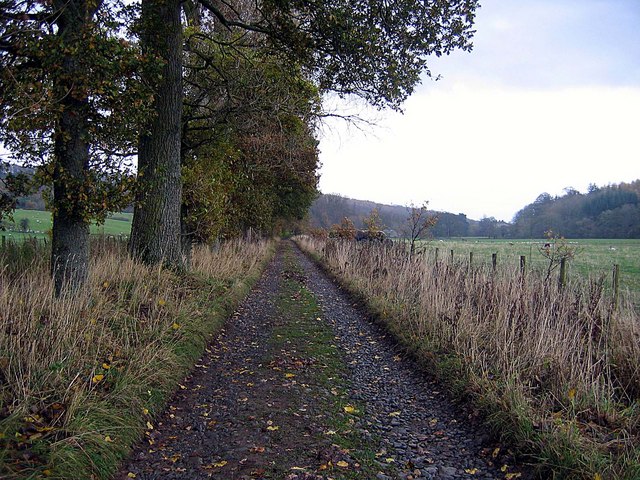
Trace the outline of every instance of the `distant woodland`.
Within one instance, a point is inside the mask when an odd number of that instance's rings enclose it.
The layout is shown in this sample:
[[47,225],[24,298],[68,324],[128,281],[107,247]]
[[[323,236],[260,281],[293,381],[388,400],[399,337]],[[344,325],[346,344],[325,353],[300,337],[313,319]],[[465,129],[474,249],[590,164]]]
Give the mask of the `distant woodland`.
[[[434,237],[457,237],[474,236],[500,238],[543,238],[548,230],[568,238],[640,238],[640,179],[632,182],[600,187],[592,184],[585,194],[571,188],[565,189],[564,194],[559,196],[543,193],[532,203],[519,210],[510,223],[487,217],[477,220],[469,219],[464,213],[430,212],[438,216],[438,222],[431,232]],[[403,236],[408,226],[409,211],[407,207],[379,204],[369,201],[356,200],[336,195],[320,195],[310,208],[309,221],[313,228],[329,228],[335,224],[339,224],[344,217],[350,218],[359,229],[364,227],[363,220],[376,208],[389,236]]]
[[[543,238],[548,230],[568,238],[640,238],[640,179],[632,182],[599,187],[592,184],[585,194],[571,188],[566,188],[562,196],[552,196],[547,193],[540,194],[535,201],[518,211],[510,223],[487,217],[478,220],[470,219],[463,213],[429,212],[438,217],[438,223],[431,230],[432,236],[440,238],[473,236],[499,238]],[[352,220],[356,228],[365,229],[364,220],[376,208],[388,235],[394,237],[402,237],[408,227],[409,209],[405,206],[379,204],[371,201],[353,199],[333,194],[320,194],[309,209],[308,222],[311,227],[329,229],[346,217]],[[18,199],[17,208],[44,210],[46,205],[40,192]],[[13,166],[13,173],[26,172],[30,170]],[[7,174],[10,170],[0,171],[0,178]]]

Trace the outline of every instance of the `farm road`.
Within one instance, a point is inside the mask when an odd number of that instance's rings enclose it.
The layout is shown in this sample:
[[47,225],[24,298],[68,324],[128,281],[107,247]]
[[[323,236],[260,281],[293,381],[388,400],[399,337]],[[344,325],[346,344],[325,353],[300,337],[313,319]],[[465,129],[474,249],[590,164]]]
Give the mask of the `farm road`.
[[176,394],[169,407],[117,475],[116,479],[276,479],[299,480],[341,479],[490,479],[521,478],[509,455],[495,444],[439,391],[438,386],[414,365],[379,328],[370,323],[341,290],[290,242],[283,242],[266,272]]

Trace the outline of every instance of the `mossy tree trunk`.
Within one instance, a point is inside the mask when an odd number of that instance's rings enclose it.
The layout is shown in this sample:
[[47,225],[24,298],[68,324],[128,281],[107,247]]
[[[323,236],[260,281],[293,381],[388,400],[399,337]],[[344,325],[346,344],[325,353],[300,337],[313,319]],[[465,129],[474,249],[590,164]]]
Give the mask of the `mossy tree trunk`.
[[182,268],[180,240],[180,215],[182,188],[180,162],[182,99],[182,29],[179,0],[142,0],[142,29],[141,42],[144,53],[164,59],[161,75],[147,73],[147,81],[155,86],[154,115],[143,129],[139,140],[138,163],[138,183],[129,252],[135,257],[149,265],[163,264],[172,268]]
[[56,1],[58,35],[63,46],[60,61],[60,72],[54,76],[54,88],[57,96],[60,100],[60,112],[56,121],[54,143],[53,188],[54,203],[52,239],[51,272],[53,276],[56,296],[75,292],[86,283],[88,276],[89,248],[89,221],[83,207],[83,189],[86,173],[89,167],[89,135],[88,131],[89,101],[82,79],[86,73],[82,71],[79,60],[83,47],[83,39],[97,7],[97,3],[84,0]]

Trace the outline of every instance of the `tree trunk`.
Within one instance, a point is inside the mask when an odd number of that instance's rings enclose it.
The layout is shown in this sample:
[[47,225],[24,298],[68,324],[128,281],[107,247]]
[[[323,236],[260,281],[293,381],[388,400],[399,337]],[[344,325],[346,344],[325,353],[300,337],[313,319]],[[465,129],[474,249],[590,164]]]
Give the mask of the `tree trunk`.
[[182,191],[180,161],[182,101],[182,27],[180,15],[180,0],[142,0],[142,27],[141,44],[146,54],[156,56],[164,60],[161,78],[146,78],[150,83],[156,85],[154,104],[155,115],[143,129],[139,139],[138,164],[138,184],[129,249],[133,256],[150,265],[163,264],[172,268],[182,268],[180,240],[180,212]]
[[187,221],[188,215],[188,207],[182,202],[181,211],[181,245],[184,268],[189,269],[191,268],[191,263],[194,235],[192,230],[189,226]]
[[87,74],[80,68],[77,56],[81,54],[82,38],[97,6],[89,7],[86,0],[65,0],[56,8],[60,13],[57,20],[58,34],[66,48],[61,59],[61,71],[54,79],[57,98],[61,98],[61,112],[56,125],[54,136],[54,167],[53,182],[54,204],[52,239],[51,270],[54,282],[56,296],[74,292],[84,286],[88,277],[89,245],[89,223],[83,208],[81,195],[89,162],[88,114],[89,106],[86,92],[82,85],[82,77]]

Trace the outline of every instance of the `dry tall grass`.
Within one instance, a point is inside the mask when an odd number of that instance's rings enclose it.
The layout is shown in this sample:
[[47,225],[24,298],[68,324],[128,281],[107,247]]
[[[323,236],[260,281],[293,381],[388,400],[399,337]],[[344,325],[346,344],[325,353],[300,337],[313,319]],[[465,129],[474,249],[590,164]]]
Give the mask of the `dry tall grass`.
[[640,478],[638,443],[640,436],[640,322],[638,314],[628,302],[613,310],[610,298],[604,295],[601,280],[570,284],[561,290],[556,282],[545,282],[543,276],[532,273],[521,275],[519,269],[499,268],[494,272],[490,265],[471,267],[467,264],[428,263],[420,256],[410,257],[402,246],[390,248],[380,245],[299,237],[297,242],[304,249],[319,256],[339,278],[357,293],[363,296],[391,330],[424,359],[438,366],[443,374],[465,379],[456,386],[475,397],[496,427],[533,452],[548,469],[546,474],[569,478]]
[[15,269],[10,259],[0,253],[3,268],[0,272],[0,444],[0,477],[26,478],[40,474],[55,478],[105,478],[131,443],[142,431],[154,412],[186,372],[190,359],[197,358],[204,347],[204,341],[221,321],[223,308],[242,291],[239,284],[257,273],[270,248],[267,243],[224,242],[216,251],[201,246],[194,251],[192,274],[180,276],[157,268],[150,268],[137,263],[127,256],[122,245],[107,242],[94,245],[89,288],[72,298],[53,299],[53,286],[47,271],[47,253],[41,248],[28,268]]

